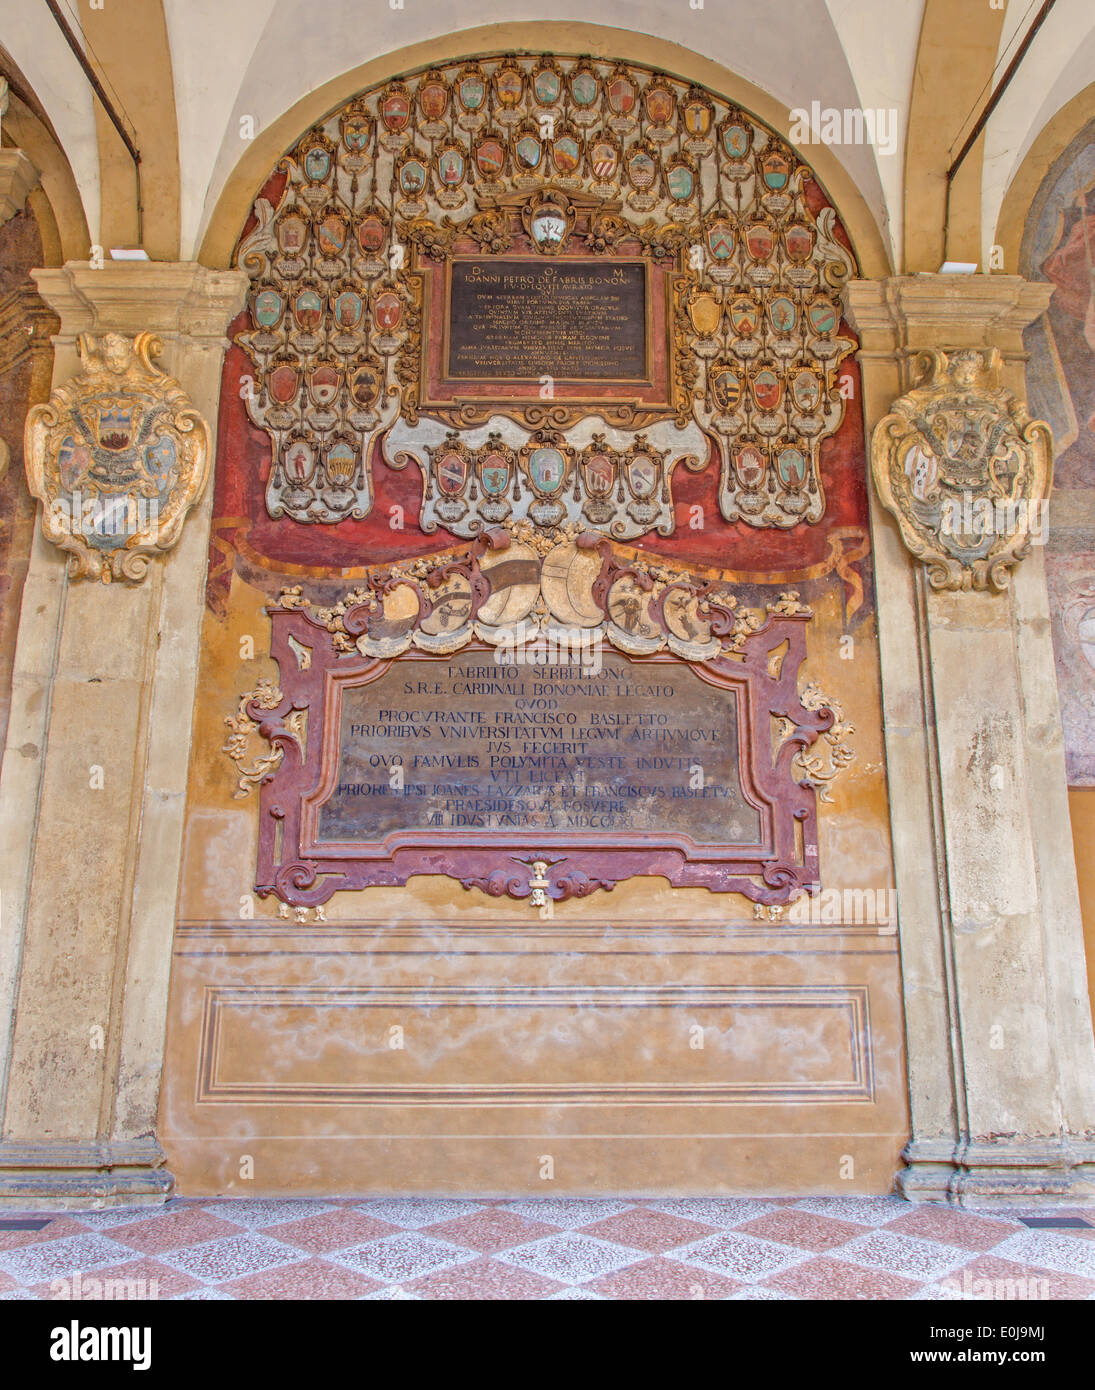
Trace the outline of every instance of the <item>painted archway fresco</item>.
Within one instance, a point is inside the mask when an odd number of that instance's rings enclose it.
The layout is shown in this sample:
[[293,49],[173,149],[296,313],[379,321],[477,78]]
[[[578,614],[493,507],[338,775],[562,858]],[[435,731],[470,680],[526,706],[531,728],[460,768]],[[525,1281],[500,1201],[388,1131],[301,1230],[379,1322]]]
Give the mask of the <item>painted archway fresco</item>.
[[[569,54],[495,54],[395,76],[348,101],[296,141],[258,192],[234,258],[252,279],[247,305],[230,329],[219,420],[213,523],[179,909],[162,1132],[182,1188],[236,1190],[231,1137],[245,1124],[268,1190],[525,1190],[523,1147],[549,1129],[581,1159],[562,1180],[571,1190],[632,1181],[674,1186],[685,1130],[706,1150],[696,1183],[763,1184],[778,1166],[819,1187],[857,1134],[856,1185],[887,1191],[906,1132],[897,947],[858,368],[842,295],[856,257],[824,190],[784,139],[716,94],[642,66]],[[706,1056],[671,1042],[686,1012],[709,1022],[720,1040]],[[396,1021],[415,1042],[399,1054],[360,1041]],[[667,952],[684,984],[662,987]],[[630,944],[619,958],[601,951],[619,932]],[[764,1151],[744,1179],[736,1159]]]
[[1056,448],[1047,562],[1068,779],[1072,786],[1095,786],[1095,531],[1090,500],[1095,496],[1095,125],[1094,121],[1079,133],[1047,173],[1028,214],[1021,252],[1021,270],[1028,278],[1050,282],[1055,287],[1047,313],[1026,331],[1025,342],[1029,352],[1027,383],[1031,410],[1052,426]]
[[[254,278],[247,317],[236,325],[219,459],[217,575],[223,584],[234,545],[271,563],[351,570],[365,558],[427,553],[439,532],[466,538],[501,523],[582,524],[644,547],[789,580],[828,567],[847,571],[853,609],[863,593],[852,567],[865,556],[865,498],[859,423],[853,337],[842,317],[840,286],[855,266],[846,235],[810,170],[776,134],[704,90],[631,65],[542,56],[459,63],[384,85],[334,113],[288,153],[258,199],[235,258]],[[473,324],[478,302],[514,267],[570,297],[579,326],[583,276],[619,293],[620,308],[641,302],[646,341],[633,343],[625,381],[611,381],[593,343],[583,343],[585,360],[515,359],[511,341],[492,366],[482,343],[450,343],[446,320],[456,294],[459,321]],[[401,534],[391,530],[393,506],[407,519]],[[686,524],[699,505],[704,525]],[[526,463],[539,445],[537,474]]]

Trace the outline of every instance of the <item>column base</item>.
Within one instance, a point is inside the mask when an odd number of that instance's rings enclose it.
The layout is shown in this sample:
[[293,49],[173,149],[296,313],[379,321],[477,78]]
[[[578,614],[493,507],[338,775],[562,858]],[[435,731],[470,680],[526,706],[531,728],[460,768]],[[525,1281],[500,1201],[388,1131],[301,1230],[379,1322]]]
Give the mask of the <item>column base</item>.
[[1058,1206],[1095,1206],[1095,1140],[1080,1135],[1012,1140],[1002,1144],[944,1140],[913,1140],[902,1152],[907,1165],[896,1177],[897,1192],[911,1202],[942,1202],[969,1208],[1030,1208]]
[[174,1177],[165,1167],[166,1158],[160,1146],[152,1139],[115,1143],[0,1143],[0,1208],[27,1210],[60,1210],[101,1209],[113,1206],[163,1205],[174,1191]]

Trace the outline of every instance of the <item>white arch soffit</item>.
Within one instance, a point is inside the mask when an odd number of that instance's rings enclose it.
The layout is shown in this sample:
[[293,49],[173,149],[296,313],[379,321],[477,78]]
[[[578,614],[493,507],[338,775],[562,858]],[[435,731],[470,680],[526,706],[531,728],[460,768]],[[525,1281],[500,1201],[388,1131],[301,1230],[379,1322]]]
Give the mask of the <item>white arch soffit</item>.
[[[406,8],[396,11],[384,0],[322,0],[263,0],[248,7],[247,19],[223,19],[216,0],[164,0],[172,48],[184,183],[182,257],[196,255],[218,199],[241,154],[241,118],[252,116],[256,131],[273,122],[304,95],[367,61],[423,41],[452,35],[452,54],[464,55],[460,32],[492,23],[543,21],[546,16],[540,0],[452,0],[443,7],[406,0]],[[594,12],[596,23],[664,39],[712,60],[771,94],[788,108],[781,134],[790,134],[790,110],[817,99],[823,107],[855,108],[860,101],[840,38],[827,12],[813,0],[783,0],[778,19],[758,24],[753,0],[709,0],[703,9],[692,9],[686,0],[607,1]],[[833,148],[882,229],[886,227],[887,205],[873,151],[859,144]],[[590,22],[589,0],[561,0],[549,16],[553,22]],[[196,99],[186,85],[198,71],[215,98],[207,104]]]
[[[0,38],[47,114],[72,171],[83,206],[92,243],[100,241],[101,195],[99,156],[94,107],[95,100],[90,84],[45,5],[27,0],[0,0]],[[79,19],[69,16],[69,21],[79,35]]]
[[234,127],[236,158],[242,151],[238,121],[231,122],[240,84],[278,0],[228,0],[163,0],[171,58],[179,143],[181,260],[192,259],[197,253],[211,172],[222,144],[231,142]]
[[[1002,207],[1009,187],[1036,138],[1056,113],[1095,79],[1095,9],[1090,0],[1057,0],[986,127],[982,185],[982,270],[988,269]],[[1009,7],[1001,40],[1000,54],[1024,17],[1025,7],[1013,4]],[[994,84],[1015,51],[1013,46],[999,69]],[[1021,28],[1024,33],[1037,9],[1034,5]],[[1005,265],[1006,272],[1018,274],[1018,265]]]
[[885,4],[864,4],[862,0],[825,0],[841,42],[858,91],[859,105],[865,110],[884,113],[885,129],[876,122],[873,150],[885,204],[885,219],[881,226],[895,268],[903,267],[904,244],[905,158],[910,107],[920,33],[926,0],[890,0]]

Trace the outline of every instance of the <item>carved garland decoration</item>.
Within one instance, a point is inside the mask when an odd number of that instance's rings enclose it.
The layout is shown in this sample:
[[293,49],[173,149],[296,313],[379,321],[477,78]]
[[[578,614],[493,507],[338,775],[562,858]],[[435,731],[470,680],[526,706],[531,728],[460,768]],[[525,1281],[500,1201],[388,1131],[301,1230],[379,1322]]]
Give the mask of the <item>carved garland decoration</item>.
[[[808,169],[778,135],[712,94],[641,66],[544,56],[498,56],[429,70],[362,94],[309,132],[278,165],[286,180],[277,201],[256,200],[254,226],[238,245],[237,262],[251,274],[250,327],[237,338],[256,368],[247,413],[270,437],[274,456],[265,499],[271,515],[324,524],[368,515],[374,498],[371,471],[378,442],[390,467],[417,466],[423,477],[423,526],[469,537],[508,518],[551,529],[565,517],[622,539],[673,528],[672,472],[679,463],[698,469],[719,458],[719,507],[726,520],[781,529],[820,520],[825,507],[818,465],[821,442],[838,428],[845,410],[837,370],[856,344],[841,332],[841,286],[855,268],[828,207],[814,215],[807,203]],[[546,257],[559,266],[636,263],[648,266],[647,335],[656,349],[647,385],[567,383],[501,393],[493,383],[445,383],[431,354],[445,327],[440,308],[454,265],[471,257],[495,258],[509,266]]]

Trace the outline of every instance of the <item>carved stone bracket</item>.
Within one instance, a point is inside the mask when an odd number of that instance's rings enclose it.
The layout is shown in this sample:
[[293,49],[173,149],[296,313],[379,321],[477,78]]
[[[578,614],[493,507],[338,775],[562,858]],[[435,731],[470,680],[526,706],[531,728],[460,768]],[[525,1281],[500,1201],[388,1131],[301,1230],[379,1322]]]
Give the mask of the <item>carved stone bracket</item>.
[[897,520],[907,549],[927,566],[929,584],[935,589],[1006,589],[1009,571],[1029,550],[1032,531],[1044,530],[1043,511],[1051,484],[1052,436],[1048,424],[1031,419],[1020,399],[999,385],[1000,353],[967,349],[955,352],[925,351],[917,359],[926,372],[921,384],[894,402],[892,409],[876,426],[872,440],[872,473],[880,499]]
[[81,333],[76,344],[85,370],[55,389],[47,403],[32,407],[26,420],[25,457],[29,489],[43,504],[43,536],[72,555],[73,574],[138,582],[146,576],[151,557],[169,550],[180,537],[186,514],[200,499],[208,478],[212,453],[211,430],[178,382],[154,366],[151,359],[162,351],[160,340],[148,332],[131,337],[112,332],[99,337]]
[[[235,763],[239,776],[238,787],[234,794],[237,799],[247,796],[252,788],[277,771],[284,757],[284,749],[271,728],[267,718],[269,712],[279,707],[284,699],[282,692],[271,680],[260,680],[252,691],[246,692],[240,699],[237,715],[225,718],[230,734],[222,749]],[[292,739],[303,750],[306,733],[306,716],[303,711],[292,711],[285,721],[283,736]],[[257,734],[267,742],[267,751],[252,754],[252,738]]]

